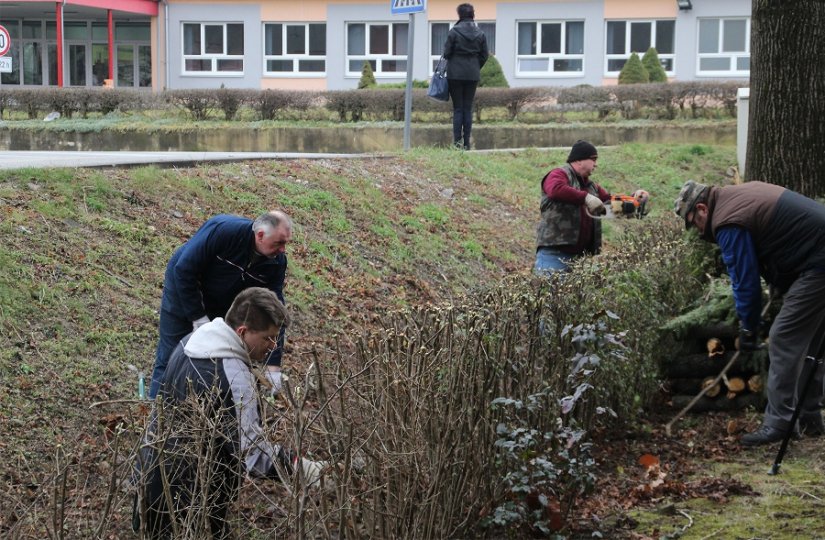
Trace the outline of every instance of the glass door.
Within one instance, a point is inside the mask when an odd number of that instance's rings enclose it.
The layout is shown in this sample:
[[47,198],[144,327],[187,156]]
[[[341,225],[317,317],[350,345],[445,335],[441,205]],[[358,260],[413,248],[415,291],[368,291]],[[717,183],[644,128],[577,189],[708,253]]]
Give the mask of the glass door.
[[68,44],[68,64],[67,68],[69,76],[68,86],[87,86],[87,63],[86,54],[87,48],[85,44]]
[[133,87],[135,79],[135,58],[133,45],[119,45],[117,48],[117,81],[116,85],[119,87]]
[[109,61],[108,44],[92,44],[92,86],[103,86],[105,79],[109,78]]

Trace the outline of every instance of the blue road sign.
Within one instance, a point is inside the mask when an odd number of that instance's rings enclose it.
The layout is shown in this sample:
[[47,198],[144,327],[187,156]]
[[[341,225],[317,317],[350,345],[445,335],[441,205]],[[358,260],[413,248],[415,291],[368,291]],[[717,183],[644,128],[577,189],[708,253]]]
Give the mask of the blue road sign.
[[391,0],[391,14],[402,14],[424,12],[426,9],[426,0]]

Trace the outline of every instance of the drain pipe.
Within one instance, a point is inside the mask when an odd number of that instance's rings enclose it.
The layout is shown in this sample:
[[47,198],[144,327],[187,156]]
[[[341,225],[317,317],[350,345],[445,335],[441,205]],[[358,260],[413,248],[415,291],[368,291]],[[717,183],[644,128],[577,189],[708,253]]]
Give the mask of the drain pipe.
[[[162,71],[163,78],[163,85],[157,89],[160,91],[168,89],[169,85],[169,33],[168,26],[169,22],[168,7],[168,0],[158,0],[158,4],[163,4],[163,38],[159,28],[157,34],[157,45],[158,57],[160,57],[161,48],[163,48],[164,59]],[[158,73],[161,71],[160,66],[158,66]],[[157,27],[161,27],[159,23]]]
[[165,45],[165,89],[169,89],[170,85],[170,75],[169,52],[169,40],[170,42],[169,34],[169,7],[168,0],[163,0],[164,6],[164,23]]

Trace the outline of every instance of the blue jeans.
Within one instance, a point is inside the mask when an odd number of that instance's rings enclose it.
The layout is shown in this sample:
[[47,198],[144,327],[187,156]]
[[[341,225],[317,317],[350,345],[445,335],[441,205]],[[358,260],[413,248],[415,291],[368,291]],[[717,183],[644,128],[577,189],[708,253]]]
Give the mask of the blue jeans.
[[556,249],[543,247],[537,249],[535,265],[534,266],[534,272],[539,275],[544,274],[550,274],[556,272],[569,270],[569,263],[577,256],[568,254]]
[[479,81],[448,79],[449,94],[453,104],[453,143],[458,146],[462,146],[466,150],[470,150],[470,141],[472,126],[473,102],[477,86]]
[[192,332],[193,328],[192,322],[185,318],[181,318],[162,308],[160,312],[159,333],[159,339],[156,354],[155,364],[153,370],[148,395],[148,399],[154,399],[159,391],[160,383],[167,366],[170,356],[182,338]]

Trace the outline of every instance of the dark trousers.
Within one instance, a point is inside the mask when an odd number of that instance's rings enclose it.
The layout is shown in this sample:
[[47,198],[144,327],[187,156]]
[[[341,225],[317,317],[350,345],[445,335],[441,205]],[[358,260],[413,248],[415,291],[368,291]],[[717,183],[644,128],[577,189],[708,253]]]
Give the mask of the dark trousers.
[[473,102],[476,91],[478,85],[478,81],[448,79],[448,85],[450,97],[453,104],[453,143],[457,146],[463,146],[465,150],[470,150],[472,124]]
[[154,399],[158,393],[161,381],[170,357],[175,348],[183,337],[184,337],[193,331],[192,322],[184,317],[180,317],[175,315],[161,306],[159,326],[159,339],[156,353],[156,357],[151,379],[148,395],[149,399]]

